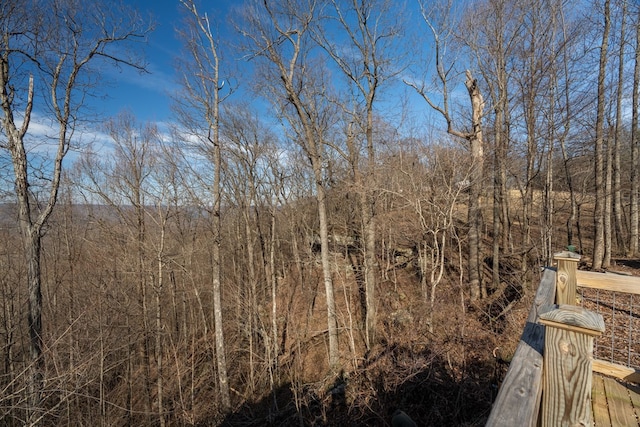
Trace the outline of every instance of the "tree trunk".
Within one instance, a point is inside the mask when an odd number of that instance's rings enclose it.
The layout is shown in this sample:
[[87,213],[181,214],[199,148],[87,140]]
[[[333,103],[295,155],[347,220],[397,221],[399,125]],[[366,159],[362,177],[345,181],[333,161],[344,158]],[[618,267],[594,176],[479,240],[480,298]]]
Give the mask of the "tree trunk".
[[606,146],[605,151],[605,188],[604,223],[604,253],[602,267],[607,268],[610,266],[612,245],[612,206],[613,196],[612,192],[613,178],[613,140],[609,135],[605,141]]
[[42,310],[41,271],[41,248],[42,242],[41,229],[51,212],[55,199],[49,201],[47,208],[36,221],[33,221],[30,202],[27,156],[24,145],[23,138],[29,121],[30,109],[33,93],[33,78],[30,79],[29,92],[29,102],[22,130],[16,128],[10,108],[9,94],[7,90],[8,80],[8,63],[2,62],[3,68],[0,72],[2,76],[1,95],[5,117],[3,123],[8,140],[11,153],[15,179],[15,192],[18,204],[18,217],[27,271],[28,311],[28,323],[30,342],[30,362],[29,367],[27,425],[38,425],[42,415],[42,391],[44,384],[45,367],[42,346]]
[[321,258],[323,277],[325,288],[327,308],[328,333],[329,337],[329,366],[332,371],[336,371],[339,367],[338,332],[338,326],[333,285],[329,255],[329,251],[328,226],[326,208],[326,195],[322,179],[322,167],[319,156],[316,155],[312,157],[312,165],[314,173],[316,185],[318,214],[319,216],[319,231],[321,243]]
[[42,394],[44,383],[45,366],[42,348],[42,304],[41,281],[41,233],[26,225],[22,217],[22,210],[21,208],[20,220],[22,227],[24,248],[26,256],[29,301],[28,308],[28,319],[30,343],[29,388],[29,402],[28,425],[38,425],[42,416]]
[[162,298],[164,282],[164,257],[165,225],[165,218],[161,218],[161,227],[160,246],[157,255],[157,263],[158,273],[157,282],[155,288],[155,303],[156,307],[155,320],[155,353],[157,372],[157,380],[156,385],[157,395],[156,399],[157,405],[157,414],[160,427],[165,427],[165,420],[163,404],[164,395],[163,380],[163,347],[162,343],[163,327],[163,323]]
[[[100,346],[99,365],[99,413],[100,427],[106,427],[107,423],[106,416],[105,382],[105,358],[104,339],[105,335],[104,330],[103,303],[101,298],[98,303],[98,318],[99,326],[98,324]],[[100,287],[101,294],[104,292],[104,286],[101,282]]]
[[[11,408],[16,404],[17,397],[15,394],[16,389],[15,380],[15,366],[14,355],[15,333],[16,326],[15,323],[16,316],[15,307],[15,302],[17,299],[15,295],[15,291],[9,283],[2,281],[2,295],[3,305],[2,310],[2,326],[6,332],[3,344],[4,372],[5,377],[3,384],[5,392],[5,396],[8,396],[8,401]],[[17,414],[7,414],[6,421],[8,427],[13,427],[21,417]],[[5,268],[9,269],[9,266],[5,264]]]
[[276,244],[276,224],[275,207],[272,205],[270,212],[270,234],[269,257],[269,271],[271,286],[271,294],[272,310],[271,314],[272,330],[272,347],[271,352],[272,358],[269,362],[272,374],[271,391],[275,391],[275,382],[279,380],[279,365],[278,361],[279,351],[278,339],[277,298],[277,279],[275,258]]
[[629,246],[628,256],[636,256],[638,253],[639,231],[639,210],[640,184],[639,180],[640,156],[640,131],[638,118],[640,105],[639,106],[640,70],[640,8],[637,15],[635,42],[635,55],[633,84],[632,105],[631,169],[630,174],[630,227]]
[[605,254],[604,218],[605,214],[605,175],[604,129],[605,87],[606,70],[610,24],[610,0],[605,0],[604,7],[604,24],[600,54],[598,81],[596,128],[595,133],[594,161],[595,169],[594,173],[595,179],[595,197],[594,220],[594,242],[593,261],[592,268],[599,271],[603,266]]
[[254,335],[258,330],[258,323],[257,318],[258,314],[257,283],[255,265],[255,260],[253,235],[252,226],[250,218],[250,211],[253,198],[249,198],[248,200],[244,200],[243,215],[245,230],[245,240],[246,256],[248,263],[247,268],[249,287],[249,305],[247,314],[248,318],[248,331],[245,327],[245,332],[249,341],[249,380],[251,393],[255,392],[255,356],[256,352]]
[[[116,49],[109,49],[112,43],[122,44],[131,39],[142,36],[147,32],[140,29],[145,20],[136,19],[134,23],[127,14],[129,10],[110,5],[108,14],[98,6],[91,11],[93,20],[89,25],[83,8],[74,3],[59,2],[54,14],[47,5],[32,2],[27,9],[24,4],[14,1],[3,1],[0,19],[0,108],[2,115],[0,126],[3,135],[1,148],[9,152],[14,170],[14,192],[19,210],[18,217],[27,271],[28,311],[28,324],[30,340],[30,363],[28,371],[26,425],[39,425],[44,414],[42,405],[45,369],[42,330],[42,296],[41,257],[42,233],[56,205],[64,159],[68,151],[74,123],[82,118],[81,108],[88,92],[95,88],[97,68],[83,74],[94,58],[109,56],[109,62],[144,69],[136,63],[120,58]],[[40,106],[39,113],[53,122],[56,134],[55,147],[34,155],[39,158],[32,163],[25,149],[25,138],[28,132],[34,103],[34,74],[38,80]],[[29,188],[29,180],[34,174],[42,185],[33,193]],[[109,16],[118,16],[118,22],[109,21]],[[31,202],[38,206],[37,212],[31,210]],[[39,135],[31,135],[33,139],[43,142]],[[38,170],[29,169],[35,164],[42,167]],[[16,124],[16,117],[21,121],[19,128]]]
[[[322,272],[327,302],[327,318],[329,341],[329,368],[334,371],[339,368],[338,335],[338,327],[329,256],[329,237],[325,189],[323,181],[323,147],[325,143],[326,116],[328,112],[324,90],[316,91],[325,82],[313,80],[324,76],[312,73],[310,63],[305,62],[308,52],[311,47],[311,28],[320,7],[313,1],[304,4],[304,10],[300,10],[301,5],[296,3],[261,2],[265,12],[262,20],[255,16],[246,17],[252,26],[243,32],[255,44],[256,56],[264,57],[278,78],[273,80],[270,72],[266,78],[270,85],[281,97],[278,103],[278,107],[290,106],[290,110],[283,108],[284,116],[296,134],[296,140],[310,161],[314,176],[318,214],[320,225],[320,248],[322,263]],[[281,18],[287,21],[286,28],[282,26]]]
[[[375,245],[376,233],[375,224],[373,216],[373,199],[370,193],[371,189],[365,187],[362,199],[362,219],[364,226],[364,273],[366,292],[366,314],[365,329],[366,345],[369,350],[375,341],[376,309],[376,283],[377,279],[376,270],[377,265],[376,260]],[[368,178],[366,186],[371,185],[372,172],[368,172]]]
[[0,98],[4,115],[2,123],[6,135],[15,177],[14,188],[18,206],[18,218],[27,272],[28,312],[28,324],[30,341],[30,362],[28,370],[28,396],[27,425],[37,425],[40,421],[42,406],[42,391],[44,384],[44,361],[42,347],[42,305],[41,276],[41,246],[42,242],[41,229],[51,212],[55,199],[49,201],[45,209],[36,221],[32,218],[29,184],[27,155],[23,139],[28,127],[33,99],[33,78],[29,78],[28,98],[24,121],[21,129],[16,128],[11,104],[13,95],[9,80],[9,66],[7,54],[3,52],[0,64]]
[[621,160],[620,153],[623,118],[622,104],[624,87],[623,88],[624,79],[626,35],[627,5],[627,1],[623,0],[622,5],[620,31],[619,53],[618,58],[618,82],[616,96],[616,110],[615,133],[613,141],[613,209],[615,236],[616,246],[621,253],[627,254],[627,246],[623,234],[623,219],[621,181]]
[[505,116],[506,93],[503,93],[501,89],[498,94],[498,102],[501,104],[495,108],[495,136],[494,159],[494,177],[493,200],[493,242],[492,265],[492,285],[493,289],[497,289],[500,284],[500,259],[501,249],[506,250],[507,246],[508,220],[508,207],[506,189],[506,146],[508,137],[504,122]]
[[[545,265],[552,265],[553,249],[554,209],[553,182],[553,157],[555,134],[552,128],[550,133],[547,150],[546,161],[546,167],[544,191],[543,204],[543,254]],[[553,99],[549,102],[553,106]]]
[[566,141],[571,129],[572,111],[570,94],[571,94],[569,75],[569,62],[567,44],[567,28],[565,24],[564,11],[561,6],[558,11],[562,22],[562,63],[563,70],[566,77],[564,80],[564,87],[561,89],[564,94],[564,114],[563,118],[564,130],[559,141],[563,162],[563,166],[567,182],[570,200],[570,213],[566,221],[567,241],[568,247],[575,245],[573,235],[573,231],[578,209],[574,185],[569,165],[569,159],[566,146]]
[[144,378],[143,378],[145,394],[143,398],[145,412],[147,417],[151,414],[151,401],[152,397],[151,382],[151,356],[150,337],[149,316],[147,302],[147,281],[145,275],[145,254],[146,226],[145,219],[144,202],[142,198],[142,184],[141,176],[143,172],[139,168],[132,171],[135,177],[133,183],[134,187],[131,189],[133,193],[133,201],[136,214],[136,250],[137,252],[136,269],[138,284],[138,305],[140,309],[140,313],[142,328],[142,341],[139,346],[140,358],[143,364]]
[[[220,96],[225,82],[220,78],[221,62],[217,40],[212,31],[212,26],[207,14],[201,15],[197,9],[196,2],[192,0],[179,0],[189,13],[188,30],[184,32],[184,41],[190,60],[183,71],[184,80],[182,86],[185,93],[187,107],[180,111],[182,121],[186,128],[207,142],[213,150],[213,185],[211,191],[213,206],[210,214],[212,233],[212,247],[211,251],[212,273],[211,279],[215,343],[215,360],[220,396],[220,403],[224,412],[231,407],[227,370],[222,309],[221,256],[221,200],[222,196],[221,179],[222,160],[221,155],[220,124],[220,105],[224,97]],[[199,116],[193,118],[194,113]]]
[[522,202],[522,223],[523,241],[521,265],[521,272],[524,273],[528,268],[528,264],[527,255],[532,246],[531,231],[531,225],[533,209],[533,183],[534,177],[539,170],[536,166],[536,162],[538,155],[536,116],[538,109],[536,102],[536,92],[537,82],[536,75],[538,70],[536,68],[536,42],[535,35],[532,34],[531,40],[529,44],[530,48],[526,57],[531,59],[527,62],[528,68],[525,72],[526,75],[525,80],[526,87],[523,91],[523,106],[524,110],[523,114],[526,128],[526,142],[527,146],[526,155],[526,164],[524,184],[524,194]]
[[471,73],[467,71],[467,78],[465,84],[470,96],[472,107],[472,132],[469,137],[472,162],[471,171],[471,179],[468,212],[469,232],[468,236],[469,242],[469,281],[471,302],[487,296],[486,287],[482,281],[481,216],[480,202],[483,185],[483,169],[484,155],[483,136],[481,122],[484,106],[484,101],[478,87],[477,80],[472,77]]
[[220,255],[221,239],[221,224],[220,215],[222,191],[221,190],[221,149],[218,135],[217,116],[218,104],[216,100],[216,112],[214,116],[216,121],[213,131],[214,135],[212,142],[214,146],[214,168],[215,166],[213,191],[214,203],[212,215],[213,229],[212,268],[212,283],[213,303],[216,352],[216,364],[218,376],[221,403],[223,410],[227,410],[231,407],[226,360],[226,354],[223,328],[221,278],[221,259]]
[[373,97],[375,93],[375,87],[370,95],[367,104],[367,121],[366,132],[368,163],[364,193],[362,202],[362,215],[364,226],[364,233],[365,245],[364,260],[366,292],[366,345],[369,350],[375,341],[376,323],[376,313],[377,309],[376,304],[377,271],[376,252],[376,226],[374,218],[375,212],[374,198],[372,192],[372,188],[375,184],[375,153],[373,139]]

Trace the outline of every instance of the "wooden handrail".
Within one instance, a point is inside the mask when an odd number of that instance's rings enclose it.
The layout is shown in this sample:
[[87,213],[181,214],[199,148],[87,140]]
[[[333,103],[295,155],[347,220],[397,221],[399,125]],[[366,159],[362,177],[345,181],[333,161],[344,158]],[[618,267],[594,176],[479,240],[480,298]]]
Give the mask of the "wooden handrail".
[[[612,273],[603,273],[578,270],[576,273],[577,287],[596,289],[614,292],[640,295],[640,277],[628,276]],[[640,383],[640,371],[631,367],[603,360],[595,359],[593,362],[593,371],[599,373],[632,382]]]
[[[576,287],[592,288],[640,295],[640,278],[608,273],[599,273],[577,270],[580,256],[569,252],[560,252],[553,257],[558,262],[557,275],[555,269],[545,268],[535,299],[519,342],[506,375],[498,393],[486,426],[537,426],[541,420],[540,412],[543,387],[552,388],[543,384],[545,325],[540,323],[540,315],[549,310],[548,306],[561,303],[571,305],[576,305]],[[591,371],[599,372],[637,382],[640,378],[640,371],[620,365],[592,359],[593,339],[591,329],[601,329],[599,324],[594,328],[575,325],[567,327],[573,332],[589,338],[571,338],[578,340],[586,339],[585,351],[581,351],[584,367],[588,361],[590,369],[583,369],[585,376],[581,378],[581,392],[577,394],[582,409],[590,404],[590,385]],[[575,307],[568,309],[581,312],[589,319],[595,319],[599,316],[582,308]],[[560,326],[547,318],[546,323]],[[567,404],[572,405],[577,401],[572,400]],[[579,410],[570,406],[570,411]],[[561,387],[556,383],[555,388]],[[553,369],[559,368],[554,365]]]
[[576,273],[577,286],[581,287],[597,289],[640,295],[640,277],[634,276],[628,276],[612,273],[602,273],[578,270]]
[[513,357],[506,375],[500,388],[486,425],[492,427],[537,426],[541,400],[542,390],[544,334],[544,326],[538,323],[539,315],[545,307],[553,304],[556,290],[555,281],[556,275],[554,270],[546,268],[544,272],[520,340]]

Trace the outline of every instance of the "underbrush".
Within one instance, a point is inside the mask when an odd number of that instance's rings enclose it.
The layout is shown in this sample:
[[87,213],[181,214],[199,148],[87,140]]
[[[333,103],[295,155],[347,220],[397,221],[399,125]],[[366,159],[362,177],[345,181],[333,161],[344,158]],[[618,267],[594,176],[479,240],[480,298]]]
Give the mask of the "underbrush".
[[[326,345],[313,345],[298,347],[299,353],[282,358],[288,362],[282,369],[282,381],[278,386],[255,399],[239,402],[235,411],[226,417],[222,425],[233,426],[292,425],[309,426],[389,426],[393,412],[400,408],[412,417],[418,425],[480,426],[485,424],[502,377],[508,366],[505,362],[515,349],[531,302],[528,296],[505,285],[500,294],[481,303],[470,305],[461,300],[459,285],[449,282],[439,288],[433,318],[433,330],[431,334],[425,311],[428,306],[409,272],[394,283],[381,283],[378,334],[376,344],[360,358],[350,353],[347,335],[343,329],[341,345],[344,370],[331,374],[323,363],[298,363],[303,359],[317,361],[326,359]],[[496,316],[497,306],[502,307]]]

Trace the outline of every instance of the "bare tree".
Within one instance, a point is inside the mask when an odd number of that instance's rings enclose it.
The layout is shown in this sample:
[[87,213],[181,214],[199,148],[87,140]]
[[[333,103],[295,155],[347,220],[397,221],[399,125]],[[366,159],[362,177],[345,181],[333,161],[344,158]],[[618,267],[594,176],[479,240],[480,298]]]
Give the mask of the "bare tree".
[[415,213],[416,219],[412,222],[420,224],[421,231],[415,244],[418,251],[418,263],[420,270],[420,280],[424,301],[429,304],[429,309],[425,316],[427,320],[429,332],[434,333],[434,317],[437,287],[445,280],[446,257],[449,250],[448,246],[455,236],[456,207],[467,187],[459,184],[469,179],[468,170],[465,171],[466,155],[460,147],[447,146],[445,142],[433,147],[424,147],[420,149],[419,156],[424,162],[400,161],[399,171],[402,177],[399,187],[388,189],[395,197],[406,202]]
[[182,77],[181,82],[185,92],[177,102],[176,108],[180,122],[187,132],[210,146],[214,163],[211,212],[213,236],[212,273],[213,311],[216,341],[216,364],[221,395],[221,404],[226,411],[230,406],[230,399],[223,328],[221,268],[221,206],[222,190],[221,181],[222,167],[220,125],[220,105],[226,97],[221,94],[226,80],[221,76],[222,68],[221,51],[208,14],[200,14],[194,0],[181,0],[181,4],[186,8],[188,17],[186,26],[181,32],[187,51],[188,58],[180,66]]
[[469,230],[468,235],[468,249],[469,253],[468,270],[471,302],[487,296],[486,285],[482,282],[481,237],[481,217],[480,200],[483,186],[484,172],[483,166],[484,158],[484,144],[482,124],[482,119],[484,112],[484,101],[477,81],[469,70],[466,71],[466,79],[465,83],[470,99],[471,108],[470,127],[465,130],[461,130],[454,125],[454,121],[450,109],[450,94],[448,86],[451,80],[452,64],[443,64],[445,46],[447,39],[451,34],[451,28],[444,24],[440,30],[435,25],[431,17],[432,12],[425,4],[421,4],[422,15],[434,38],[434,51],[437,80],[440,84],[441,104],[437,103],[429,94],[424,84],[419,84],[413,81],[405,81],[415,89],[431,108],[442,116],[446,122],[446,129],[448,133],[467,142],[472,161],[471,166],[468,211]]
[[[6,139],[1,148],[10,152],[15,178],[15,195],[19,210],[19,220],[28,272],[29,307],[28,311],[31,358],[29,389],[30,394],[28,424],[38,424],[41,418],[42,390],[45,375],[42,343],[42,280],[40,263],[42,235],[46,224],[54,209],[57,199],[64,159],[72,144],[72,138],[81,118],[82,110],[87,94],[93,89],[97,71],[91,64],[115,63],[143,69],[140,63],[119,53],[114,46],[144,37],[148,29],[138,17],[126,8],[115,7],[111,4],[95,3],[91,9],[82,8],[76,1],[52,0],[35,3],[11,0],[0,5],[0,103],[2,111],[2,132]],[[53,149],[50,155],[51,167],[44,170],[34,170],[30,158],[29,142],[35,139],[30,129],[35,114],[46,116],[54,125]],[[43,199],[37,199],[34,189],[43,185]],[[37,178],[46,174],[46,180]]]
[[81,174],[78,184],[87,198],[96,200],[113,210],[122,222],[127,235],[131,236],[134,253],[134,266],[130,269],[134,272],[141,329],[141,340],[135,345],[144,369],[143,383],[145,392],[143,400],[147,414],[151,412],[151,360],[152,356],[148,272],[149,266],[148,253],[147,206],[151,175],[156,165],[156,150],[154,146],[157,139],[157,130],[154,125],[138,126],[132,113],[125,111],[106,123],[105,129],[113,141],[113,154],[102,161],[100,153],[85,152],[78,162],[78,170]]
[[627,0],[622,0],[621,11],[620,34],[618,60],[618,83],[616,89],[616,105],[615,132],[612,150],[613,152],[612,166],[613,172],[613,207],[614,227],[617,247],[623,253],[627,253],[627,246],[623,234],[622,186],[621,179],[622,174],[621,167],[621,148],[622,144],[623,116],[622,102],[624,95],[625,57],[627,42],[627,27],[628,17]]
[[176,163],[171,157],[172,148],[163,143],[162,154],[151,175],[153,185],[150,196],[153,206],[149,211],[149,216],[153,222],[156,236],[152,244],[155,256],[156,272],[152,286],[153,286],[155,307],[155,345],[154,352],[156,364],[156,404],[159,426],[164,427],[166,424],[166,418],[164,402],[165,392],[164,369],[164,357],[166,341],[165,314],[163,298],[167,281],[167,267],[176,250],[175,240],[170,237],[172,225],[182,202],[180,195],[180,181]]
[[[566,18],[569,14],[562,5],[556,9],[560,20],[561,30],[559,54],[560,64],[558,68],[562,69],[553,77],[563,80],[555,83],[559,93],[558,101],[562,117],[562,130],[559,140],[566,186],[569,192],[570,211],[566,223],[567,238],[566,243],[570,247],[582,242],[581,228],[578,221],[580,209],[578,201],[578,181],[571,170],[572,160],[569,142],[578,111],[582,109],[587,100],[574,94],[582,92],[577,83],[583,81],[581,77],[583,71],[580,67],[574,68],[576,53],[576,41],[582,39],[587,26],[581,24],[579,20],[573,20]],[[577,239],[573,237],[575,228],[577,232]]]
[[[507,156],[510,144],[511,100],[511,73],[508,58],[513,56],[521,37],[521,14],[519,8],[511,2],[483,2],[474,8],[474,13],[466,14],[464,24],[466,29],[463,41],[472,53],[486,86],[494,117],[493,122],[493,239],[492,262],[492,287],[496,290],[500,283],[500,261],[503,254],[513,250],[513,242],[509,239],[510,231],[509,206],[507,188]],[[477,26],[478,18],[485,21],[486,25]]]
[[594,166],[595,185],[594,232],[594,248],[592,269],[597,270],[609,266],[604,263],[605,257],[605,232],[604,228],[605,204],[605,190],[604,186],[605,172],[604,132],[605,94],[605,84],[608,53],[609,34],[611,25],[610,20],[610,0],[604,0],[602,41],[600,47],[600,57],[598,71],[597,108],[597,113],[595,127]]
[[[222,133],[226,142],[225,153],[226,166],[225,181],[228,185],[227,195],[230,207],[239,212],[237,220],[240,233],[237,239],[233,239],[241,248],[233,252],[239,253],[239,266],[237,279],[239,298],[238,305],[244,308],[238,323],[243,325],[242,332],[249,340],[249,367],[250,388],[252,392],[256,391],[255,374],[258,359],[259,343],[262,343],[265,354],[264,360],[270,364],[274,362],[273,346],[271,340],[277,341],[277,335],[270,336],[259,308],[263,302],[260,297],[272,275],[267,246],[268,233],[264,218],[269,205],[277,196],[267,184],[271,167],[268,157],[269,153],[275,151],[274,135],[253,110],[246,105],[231,105],[226,108],[222,123]],[[273,297],[272,304],[276,304]]]
[[264,71],[262,84],[293,131],[293,137],[303,150],[310,162],[314,177],[318,212],[323,278],[326,296],[329,345],[329,365],[332,370],[338,369],[339,363],[337,318],[329,254],[329,242],[324,169],[324,145],[326,140],[331,112],[325,95],[330,89],[330,84],[324,78],[320,60],[314,60],[312,53],[311,27],[317,18],[321,4],[315,0],[287,0],[276,5],[270,2],[254,2],[244,10],[246,26],[240,29],[250,46],[252,57],[263,59]]
[[400,62],[402,55],[395,44],[402,30],[395,4],[387,0],[368,0],[362,1],[352,0],[346,3],[333,0],[329,23],[337,20],[339,31],[331,31],[327,25],[319,25],[314,32],[314,37],[333,60],[357,95],[350,121],[362,131],[366,145],[366,167],[363,174],[360,158],[360,144],[354,144],[354,138],[347,138],[349,157],[352,163],[354,187],[360,196],[360,207],[364,245],[363,250],[365,291],[366,299],[365,340],[368,348],[372,347],[375,336],[376,310],[376,284],[378,273],[376,252],[375,196],[373,187],[376,181],[376,151],[374,141],[374,107],[380,96],[381,87],[390,79],[401,71]]
[[635,47],[634,70],[633,81],[632,104],[631,150],[630,195],[630,225],[629,248],[628,255],[633,256],[638,253],[639,231],[639,212],[640,184],[639,180],[640,174],[639,170],[640,166],[640,129],[639,125],[640,93],[640,8],[638,8],[636,13],[635,32]]

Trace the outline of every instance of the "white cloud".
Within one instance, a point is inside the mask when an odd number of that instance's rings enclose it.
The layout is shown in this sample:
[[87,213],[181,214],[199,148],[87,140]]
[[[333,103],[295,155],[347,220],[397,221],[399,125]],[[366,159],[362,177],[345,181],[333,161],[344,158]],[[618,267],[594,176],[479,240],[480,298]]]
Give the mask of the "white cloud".
[[136,69],[130,67],[108,68],[107,74],[110,80],[112,79],[117,86],[123,83],[131,85],[163,95],[176,89],[177,85],[172,74],[168,73],[154,63],[147,64],[147,72],[142,72]]

